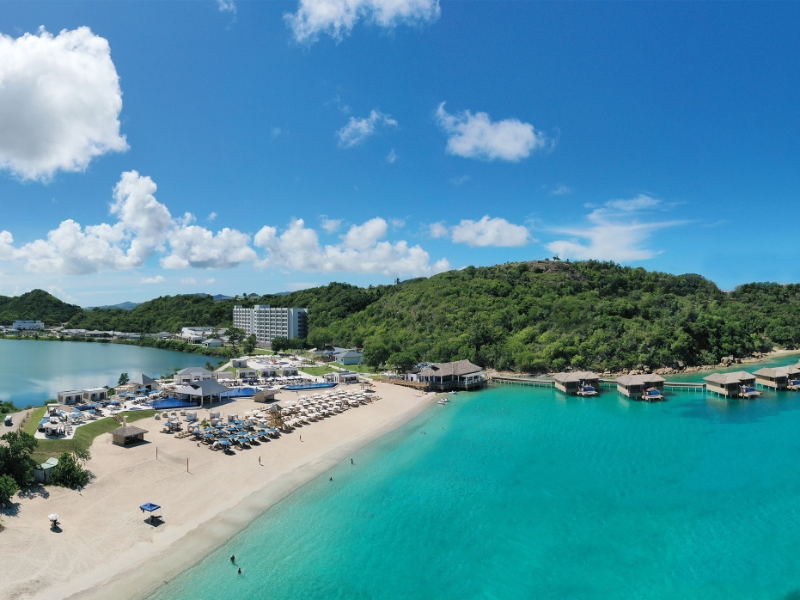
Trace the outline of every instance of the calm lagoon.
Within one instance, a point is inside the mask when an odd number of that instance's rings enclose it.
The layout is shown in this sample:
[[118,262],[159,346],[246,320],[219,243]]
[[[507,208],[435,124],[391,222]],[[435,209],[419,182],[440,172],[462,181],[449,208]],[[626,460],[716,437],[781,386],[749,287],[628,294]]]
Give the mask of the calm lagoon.
[[152,377],[170,373],[175,368],[204,365],[209,359],[213,362],[217,359],[200,355],[118,344],[29,340],[10,340],[0,339],[0,400],[12,400],[17,406],[40,405],[48,399],[55,398],[58,391],[117,384],[120,373],[126,372],[130,374],[143,373]]
[[[566,398],[552,389],[500,386],[476,393],[456,395],[448,406],[433,406],[415,420],[355,454],[355,466],[345,462],[275,505],[245,530],[194,567],[162,587],[151,600],[204,599],[455,598],[634,599],[691,598],[713,599],[800,598],[800,393],[767,394],[761,401],[721,401],[700,393],[667,393],[668,402],[656,404],[633,403],[606,387],[596,399]],[[239,577],[228,559],[233,553],[244,572]]]

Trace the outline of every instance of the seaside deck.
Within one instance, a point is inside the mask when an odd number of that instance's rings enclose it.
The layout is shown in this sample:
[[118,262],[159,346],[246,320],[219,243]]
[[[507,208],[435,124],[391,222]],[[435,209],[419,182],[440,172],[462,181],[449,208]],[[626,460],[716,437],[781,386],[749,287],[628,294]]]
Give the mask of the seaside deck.
[[379,378],[375,378],[374,381],[381,383],[385,383],[407,387],[423,391],[427,391],[428,387],[429,387],[427,383],[410,381],[398,379]]
[[[532,377],[500,375],[493,375],[489,380],[494,383],[512,385],[526,385],[542,387],[556,387],[555,379],[543,377]],[[676,391],[706,391],[706,384],[702,382],[685,382],[667,381],[663,384],[665,389]],[[609,378],[600,378],[599,382],[599,386],[603,388],[616,388],[617,384],[615,379]]]

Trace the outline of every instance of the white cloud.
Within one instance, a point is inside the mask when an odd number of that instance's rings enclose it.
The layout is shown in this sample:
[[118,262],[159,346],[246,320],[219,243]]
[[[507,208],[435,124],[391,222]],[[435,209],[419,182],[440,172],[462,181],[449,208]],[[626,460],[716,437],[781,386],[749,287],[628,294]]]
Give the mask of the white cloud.
[[386,161],[391,164],[395,163],[398,157],[397,153],[396,153],[394,148],[392,148],[389,153],[386,157]]
[[[150,178],[131,171],[123,173],[114,190],[114,200],[110,205],[110,213],[119,219],[113,224],[104,223],[85,227],[70,219],[62,222],[59,227],[48,232],[46,239],[39,239],[11,251],[13,258],[24,261],[26,270],[41,273],[55,273],[65,275],[81,275],[111,270],[118,271],[140,267],[156,252],[165,253],[169,246],[170,254],[162,259],[162,266],[169,268],[227,268],[257,257],[255,251],[249,247],[250,235],[226,228],[216,234],[202,227],[191,225],[194,218],[190,213],[179,219],[174,219],[165,205],[157,201],[154,195],[158,186]],[[13,240],[10,235],[0,234],[0,258],[7,257]]]
[[395,228],[400,228],[404,227],[406,223],[405,219],[397,218],[393,218],[389,221],[391,225],[391,226]]
[[422,24],[436,21],[440,14],[439,0],[300,0],[297,12],[293,14],[286,14],[285,19],[292,31],[297,42],[312,43],[318,39],[320,33],[326,33],[339,42],[351,32],[358,21],[362,19],[383,28],[393,28],[400,24]]
[[471,179],[472,178],[468,175],[463,175],[463,176],[456,178],[452,178],[450,179],[450,183],[454,185],[461,185],[465,183]]
[[213,278],[207,278],[204,283],[211,284],[215,283],[216,279],[212,277]]
[[550,195],[557,196],[569,195],[573,192],[572,188],[564,184],[560,183],[552,186],[541,186],[547,190]]
[[87,26],[71,31],[63,30],[56,37],[41,28],[36,34],[28,33],[16,39],[0,34],[0,167],[24,179],[48,180],[58,171],[84,171],[94,157],[113,151],[123,151],[129,148],[124,136],[120,135],[119,115],[122,108],[122,95],[116,70],[110,56],[108,40],[93,34]]
[[14,257],[15,250],[13,244],[13,237],[11,233],[7,231],[0,231],[0,260],[8,260]]
[[632,199],[624,200],[611,200],[602,207],[594,209],[588,216],[591,225],[584,228],[562,228],[554,231],[568,235],[572,239],[558,240],[546,244],[546,248],[560,257],[581,260],[591,259],[623,262],[650,259],[661,252],[644,246],[656,230],[681,225],[682,221],[654,222],[639,222],[632,216],[634,212],[658,207],[662,202],[645,195],[640,195]]
[[445,258],[430,265],[430,255],[418,245],[410,247],[405,240],[395,242],[383,241],[388,225],[383,219],[376,218],[359,225],[353,225],[342,238],[342,243],[334,245],[321,246],[316,231],[306,227],[302,219],[294,219],[281,235],[275,227],[264,226],[254,237],[255,245],[266,250],[267,256],[257,264],[262,267],[271,266],[281,266],[300,271],[313,272],[345,271],[363,273],[382,273],[388,276],[409,275],[414,276],[429,275],[447,270],[451,267]]
[[218,214],[215,212],[211,212],[208,216],[206,220],[210,222],[213,221],[217,218]]
[[159,275],[152,277],[145,277],[141,279],[140,283],[145,284],[156,284],[161,283],[165,281],[164,276]]
[[235,0],[218,0],[218,7],[221,12],[228,12],[236,15],[237,9]]
[[162,267],[170,269],[182,269],[190,267],[206,269],[222,269],[234,267],[243,262],[255,260],[257,256],[254,250],[250,247],[250,236],[236,230],[225,228],[215,234],[209,230],[199,226],[189,225],[184,225],[171,232],[169,241],[171,253],[160,260]]
[[195,278],[189,277],[185,277],[187,278],[181,278],[179,282],[183,285],[195,285],[197,282]]
[[515,162],[528,157],[532,151],[547,146],[547,138],[541,133],[535,131],[532,125],[513,118],[492,122],[488,114],[483,112],[473,114],[468,110],[456,115],[451,115],[444,110],[444,102],[439,105],[436,113],[438,124],[448,136],[447,153],[467,158],[478,158],[488,160],[498,159]]
[[398,123],[388,115],[382,113],[376,110],[371,110],[369,117],[358,119],[352,116],[347,124],[336,133],[339,138],[339,146],[345,148],[350,148],[363,142],[368,138],[375,134],[378,127],[397,127]]
[[487,215],[478,221],[468,220],[463,220],[451,229],[451,238],[454,243],[464,243],[473,247],[515,247],[527,245],[529,239],[529,232],[526,227],[510,223],[506,219],[497,217],[491,218]]
[[429,226],[429,235],[433,238],[437,238],[447,237],[449,233],[449,230],[443,222],[439,222],[435,223],[431,223]]
[[342,223],[342,219],[330,219],[324,216],[322,219],[321,225],[324,230],[329,233],[333,233],[339,229]]
[[272,127],[270,131],[270,135],[271,139],[275,140],[276,139],[282,134],[282,129],[279,127]]

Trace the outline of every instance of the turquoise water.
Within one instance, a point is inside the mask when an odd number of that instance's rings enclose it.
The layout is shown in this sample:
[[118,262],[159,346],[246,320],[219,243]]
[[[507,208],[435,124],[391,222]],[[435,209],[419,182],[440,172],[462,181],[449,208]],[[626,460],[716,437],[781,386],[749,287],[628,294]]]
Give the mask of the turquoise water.
[[210,357],[142,347],[114,344],[0,339],[0,400],[11,400],[18,406],[41,405],[45,400],[55,398],[58,391],[113,385],[117,383],[120,373],[125,372],[132,376],[137,373],[144,373],[152,377],[170,373],[174,367],[203,366]]
[[[552,389],[502,386],[471,394],[459,394],[448,407],[435,405],[416,420],[355,454],[355,466],[346,461],[276,505],[230,542],[157,592],[150,600],[203,599],[405,599],[409,598],[586,599],[592,598],[637,599],[686,598],[718,599],[799,598],[800,578],[800,394],[785,393],[758,401],[718,401],[696,393],[669,394],[667,403],[633,403],[606,388],[596,399],[565,398]],[[244,573],[239,577],[227,558],[234,553]]]

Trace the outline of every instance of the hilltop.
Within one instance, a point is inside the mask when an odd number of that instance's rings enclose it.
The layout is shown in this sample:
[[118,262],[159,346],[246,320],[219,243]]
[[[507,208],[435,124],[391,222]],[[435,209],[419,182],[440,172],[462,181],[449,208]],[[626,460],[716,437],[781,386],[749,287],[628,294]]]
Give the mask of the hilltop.
[[[649,367],[677,367],[719,363],[724,356],[743,357],[777,347],[796,348],[800,342],[800,286],[753,282],[725,293],[712,282],[697,274],[674,275],[594,261],[572,263],[545,260],[457,270],[389,285],[362,287],[339,283],[285,294],[242,296],[219,300],[207,295],[162,296],[127,310],[71,307],[69,327],[140,332],[177,331],[184,325],[231,326],[233,304],[309,307],[309,348],[336,345],[363,347],[369,363],[408,366],[420,361],[445,361],[467,358],[486,367],[527,372],[546,372],[570,367],[603,370]],[[23,313],[31,318],[43,318],[33,309]]]
[[34,290],[16,297],[0,296],[0,324],[8,326],[16,320],[29,319],[36,319],[41,320],[48,326],[59,325],[66,322],[84,310],[80,307],[63,302],[54,296],[42,290]]

